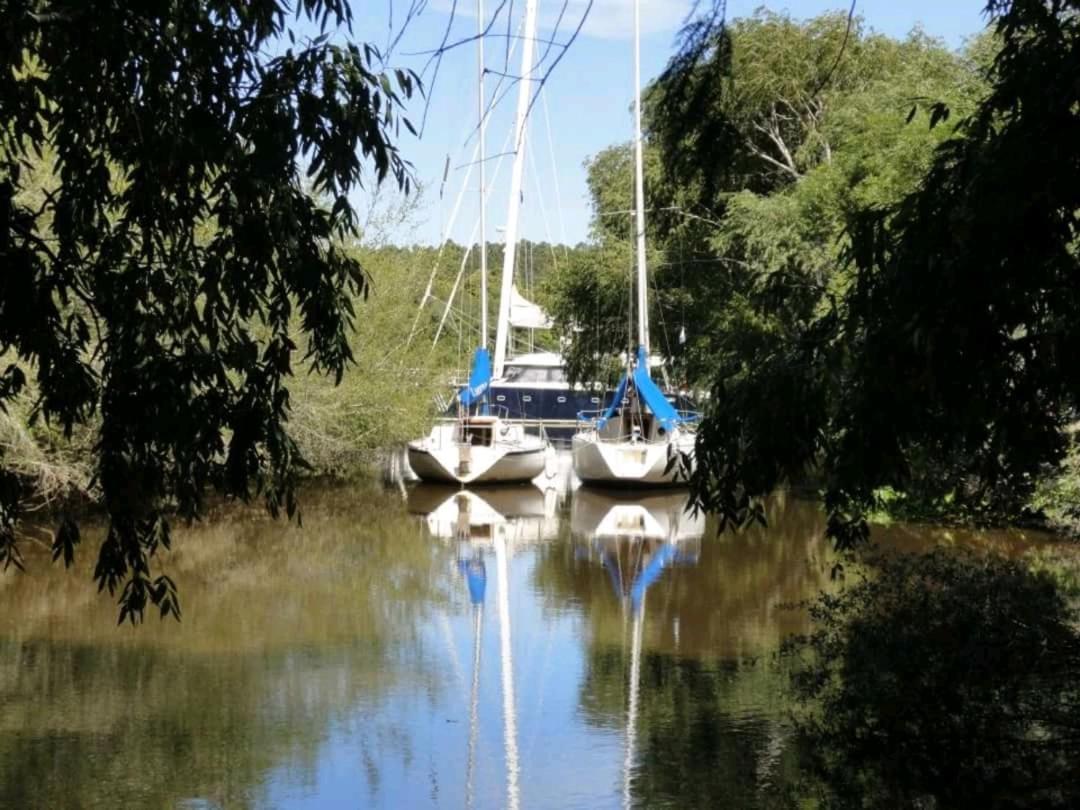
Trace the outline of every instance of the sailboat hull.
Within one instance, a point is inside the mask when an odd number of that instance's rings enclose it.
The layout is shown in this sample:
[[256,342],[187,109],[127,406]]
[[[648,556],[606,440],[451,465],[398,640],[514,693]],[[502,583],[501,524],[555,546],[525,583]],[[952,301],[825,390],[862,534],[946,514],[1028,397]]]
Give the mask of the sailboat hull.
[[416,475],[424,481],[457,484],[509,483],[530,481],[545,471],[548,444],[541,439],[527,435],[521,425],[510,425],[495,417],[472,417],[464,421],[437,424],[427,438],[408,443],[408,461]]
[[599,439],[595,431],[586,431],[574,435],[572,442],[572,456],[574,473],[585,483],[610,486],[632,487],[685,486],[687,480],[678,473],[678,464],[668,472],[669,454],[676,451],[689,455],[691,472],[693,468],[694,435],[681,433],[669,442],[656,442],[606,441]]
[[416,475],[423,481],[464,484],[505,483],[530,481],[545,471],[545,449],[542,445],[532,449],[495,451],[473,448],[472,459],[467,472],[462,470],[456,448],[441,451],[433,450],[418,442],[409,444],[408,453],[409,463]]

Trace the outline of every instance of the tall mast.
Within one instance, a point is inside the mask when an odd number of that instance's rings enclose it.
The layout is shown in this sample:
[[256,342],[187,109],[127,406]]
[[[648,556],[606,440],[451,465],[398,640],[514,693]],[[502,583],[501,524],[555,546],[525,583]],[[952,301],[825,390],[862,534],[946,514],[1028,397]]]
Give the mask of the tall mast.
[[537,0],[526,0],[525,18],[515,133],[515,152],[506,225],[504,257],[501,281],[499,309],[493,367],[493,377],[498,378],[503,376],[509,339],[509,322],[519,215],[521,202],[528,111],[531,98],[534,45],[536,29]]
[[648,356],[649,348],[649,338],[645,226],[641,97],[640,52],[640,0],[635,0],[634,9],[634,55],[635,109],[635,191],[636,213],[637,291],[638,342]]
[[485,25],[483,0],[477,0],[478,34],[478,112],[479,142],[480,198],[480,223],[481,317],[481,334],[480,345],[486,348],[488,339],[488,276],[486,242],[486,150],[485,137],[486,119],[484,81],[485,60],[484,55],[484,31]]

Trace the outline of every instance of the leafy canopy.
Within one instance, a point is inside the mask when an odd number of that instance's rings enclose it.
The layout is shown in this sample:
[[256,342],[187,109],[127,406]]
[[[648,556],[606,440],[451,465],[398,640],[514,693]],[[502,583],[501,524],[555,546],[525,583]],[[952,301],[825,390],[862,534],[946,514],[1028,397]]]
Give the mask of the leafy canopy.
[[[155,2],[3,0],[0,9],[0,265],[0,351],[8,362],[0,374],[0,407],[22,393],[33,393],[35,416],[70,431],[81,424],[96,424],[96,472],[110,524],[94,573],[100,588],[121,592],[121,620],[140,618],[149,602],[166,614],[180,614],[173,582],[151,573],[151,556],[170,541],[167,509],[189,519],[201,514],[207,489],[243,499],[262,492],[270,511],[295,512],[294,482],[302,461],[286,428],[289,406],[288,379],[298,349],[316,370],[339,378],[352,357],[347,339],[354,317],[352,299],[367,288],[360,262],[337,245],[357,224],[348,194],[368,178],[409,187],[409,169],[395,147],[402,100],[418,89],[417,77],[404,71],[384,73],[375,48],[331,41],[332,28],[352,25],[346,0],[159,0]],[[21,483],[10,471],[0,475],[0,562],[21,566],[15,534]],[[73,519],[62,520],[53,554],[69,561],[80,534]],[[33,188],[29,169],[41,158],[52,163],[44,188]],[[290,26],[289,17],[314,24],[320,36],[303,40]],[[288,335],[293,313],[299,316],[306,344],[299,346]]]
[[[874,36],[863,42],[856,27],[826,80],[819,81],[821,60],[802,83],[771,82],[785,89],[747,108],[740,93],[739,26],[699,33],[661,79],[655,120],[671,181],[723,215],[712,244],[732,283],[705,284],[719,295],[706,346],[714,358],[709,414],[699,434],[697,490],[699,500],[738,524],[752,515],[751,501],[778,485],[817,473],[825,486],[833,536],[847,544],[866,536],[865,516],[882,488],[919,495],[948,494],[953,507],[980,516],[1015,515],[1041,473],[1060,458],[1065,446],[1064,425],[1075,419],[1080,383],[1074,357],[1080,340],[1077,248],[1080,193],[1080,5],[1076,0],[996,0],[988,5],[998,49],[986,72],[986,38],[960,62],[913,42],[890,58]],[[766,149],[772,187],[762,180],[733,196],[724,193],[745,174],[746,158]],[[932,139],[910,134],[927,126],[905,112],[925,107]],[[878,72],[862,59],[876,48],[883,61]]]

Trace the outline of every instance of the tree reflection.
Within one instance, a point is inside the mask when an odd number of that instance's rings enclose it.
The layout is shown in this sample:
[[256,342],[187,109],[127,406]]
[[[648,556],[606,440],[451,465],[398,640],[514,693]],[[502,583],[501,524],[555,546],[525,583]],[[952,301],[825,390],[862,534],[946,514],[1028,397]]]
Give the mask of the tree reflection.
[[362,748],[374,751],[368,789],[378,790],[378,762],[390,755],[409,756],[409,741],[372,721],[382,695],[391,687],[434,687],[438,680],[422,669],[423,658],[414,654],[418,626],[432,605],[444,602],[437,575],[447,563],[447,550],[425,541],[417,526],[380,491],[349,489],[307,493],[303,531],[244,509],[220,510],[211,525],[193,527],[165,563],[189,596],[184,623],[115,629],[112,609],[87,586],[90,578],[50,569],[45,559],[35,563],[26,576],[9,578],[0,593],[0,767],[4,807],[71,807],[175,806],[196,798],[224,808],[265,806],[268,777],[277,769],[311,774],[331,727],[350,727]]

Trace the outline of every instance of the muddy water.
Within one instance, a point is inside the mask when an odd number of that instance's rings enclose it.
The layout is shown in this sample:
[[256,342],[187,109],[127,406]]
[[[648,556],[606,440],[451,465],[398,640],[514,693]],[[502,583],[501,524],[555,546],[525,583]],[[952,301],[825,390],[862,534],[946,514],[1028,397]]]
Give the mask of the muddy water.
[[[302,529],[268,519],[257,509],[219,509],[201,525],[177,531],[176,548],[162,562],[181,590],[184,621],[116,628],[116,607],[90,584],[92,535],[75,572],[51,567],[44,547],[27,541],[28,574],[0,577],[0,806],[16,808],[472,807],[777,806],[798,780],[798,760],[785,717],[786,672],[774,653],[783,637],[806,630],[806,614],[794,605],[831,586],[832,559],[817,506],[781,496],[769,503],[769,528],[716,536],[705,520],[684,514],[682,493],[633,498],[580,489],[572,493],[526,487],[465,492],[421,486],[385,489],[375,483],[306,491]],[[1018,533],[959,534],[897,526],[876,533],[882,544],[910,551],[939,543],[996,547],[1018,554],[1044,541]]]

